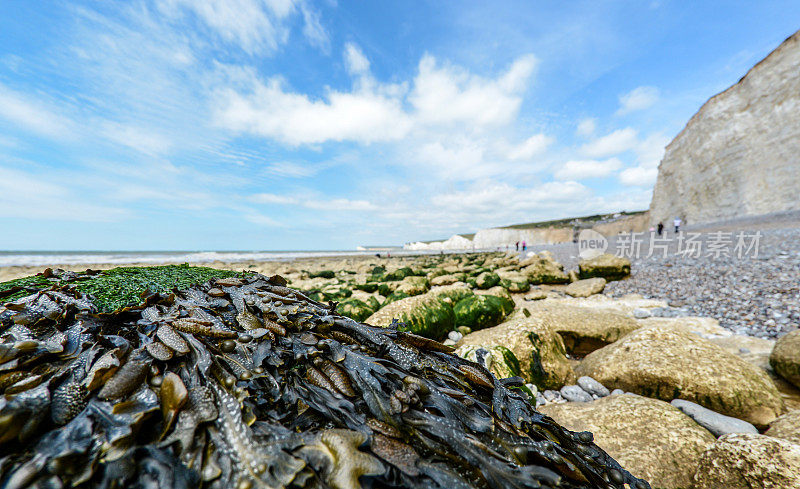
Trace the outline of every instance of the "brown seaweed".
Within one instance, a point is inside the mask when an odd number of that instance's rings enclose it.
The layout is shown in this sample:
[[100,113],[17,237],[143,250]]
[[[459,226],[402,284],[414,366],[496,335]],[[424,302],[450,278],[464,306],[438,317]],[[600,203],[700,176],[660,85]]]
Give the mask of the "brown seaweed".
[[377,328],[336,315],[331,305],[320,304],[291,289],[280,278],[255,275],[219,279],[189,290],[147,295],[144,305],[102,315],[85,297],[70,289],[41,290],[0,309],[0,486],[12,488],[90,487],[205,488],[599,488],[648,488],[595,445],[590,434],[570,432],[536,411],[514,381],[498,381],[485,368],[455,356],[439,343],[391,328]]

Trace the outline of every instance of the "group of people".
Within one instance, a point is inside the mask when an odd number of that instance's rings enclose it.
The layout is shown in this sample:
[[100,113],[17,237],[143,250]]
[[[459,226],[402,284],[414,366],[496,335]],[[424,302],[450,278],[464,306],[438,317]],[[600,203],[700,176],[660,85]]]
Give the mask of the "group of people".
[[[521,243],[523,252],[526,251],[527,246],[525,241],[524,239]],[[515,244],[516,248],[516,251],[520,251],[520,243],[518,240]]]
[[[663,236],[662,235],[664,231],[664,226],[663,222],[659,222],[656,228],[651,227],[650,230],[651,232],[656,231],[659,236]],[[680,226],[682,225],[682,221],[679,217],[675,217],[673,221],[675,234],[678,234],[680,231]]]

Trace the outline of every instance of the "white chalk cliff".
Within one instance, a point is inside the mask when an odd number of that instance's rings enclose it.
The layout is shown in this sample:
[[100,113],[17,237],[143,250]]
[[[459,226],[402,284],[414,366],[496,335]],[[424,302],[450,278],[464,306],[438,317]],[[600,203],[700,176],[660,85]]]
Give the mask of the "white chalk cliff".
[[741,217],[800,210],[800,31],[798,31],[749,71],[739,82],[707,101],[666,149],[665,155],[660,165],[650,209],[651,222],[668,222],[676,216],[682,217],[689,225]]

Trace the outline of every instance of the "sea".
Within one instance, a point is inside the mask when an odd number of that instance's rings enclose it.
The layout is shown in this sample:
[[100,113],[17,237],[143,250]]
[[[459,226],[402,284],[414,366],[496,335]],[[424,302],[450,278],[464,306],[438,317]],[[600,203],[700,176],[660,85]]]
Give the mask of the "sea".
[[417,252],[411,252],[400,249],[388,250],[332,250],[310,251],[0,251],[0,267],[100,264],[134,264],[183,263],[240,262],[282,261],[305,258],[316,257],[374,255],[386,256],[387,252],[392,255],[421,254]]

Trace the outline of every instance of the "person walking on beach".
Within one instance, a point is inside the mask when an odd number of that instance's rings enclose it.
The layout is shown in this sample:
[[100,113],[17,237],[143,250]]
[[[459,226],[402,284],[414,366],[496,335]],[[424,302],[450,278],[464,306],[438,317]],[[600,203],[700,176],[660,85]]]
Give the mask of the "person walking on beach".
[[664,227],[663,222],[659,222],[657,228],[657,232],[659,236],[661,236],[663,232]]
[[519,251],[519,242],[518,240],[515,244],[516,248],[516,251]]
[[680,227],[682,223],[681,219],[679,217],[675,217],[674,222],[675,233],[678,234],[680,230]]
[[525,252],[526,250],[526,241],[523,240],[522,243],[522,251]]

